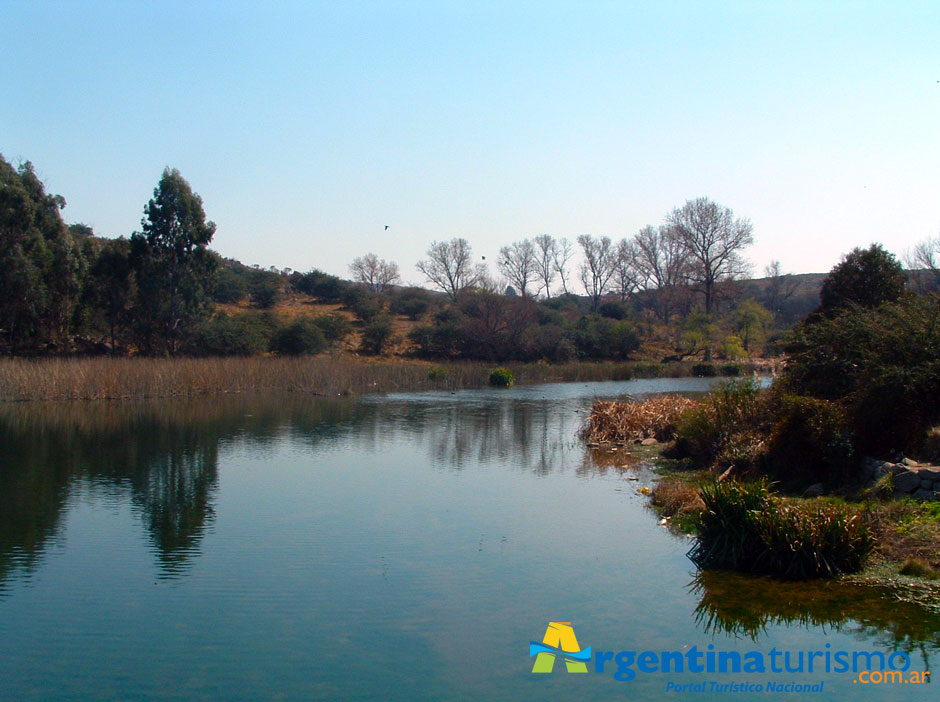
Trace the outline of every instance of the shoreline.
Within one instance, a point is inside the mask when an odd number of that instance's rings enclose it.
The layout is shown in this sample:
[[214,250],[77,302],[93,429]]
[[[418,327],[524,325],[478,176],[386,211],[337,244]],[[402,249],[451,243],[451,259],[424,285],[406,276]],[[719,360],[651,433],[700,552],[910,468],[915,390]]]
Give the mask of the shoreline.
[[[488,387],[490,371],[499,364],[512,370],[517,384],[630,380],[640,378],[679,378],[700,376],[704,365],[694,361],[664,364],[635,361],[572,362],[559,364],[458,361],[431,361],[397,358],[368,360],[348,355],[321,355],[308,357],[110,358],[24,358],[0,360],[0,402],[133,400],[137,399],[210,397],[273,391],[296,392],[325,396],[353,395],[383,392],[472,389]],[[747,375],[773,371],[773,361],[709,364],[705,377]]]

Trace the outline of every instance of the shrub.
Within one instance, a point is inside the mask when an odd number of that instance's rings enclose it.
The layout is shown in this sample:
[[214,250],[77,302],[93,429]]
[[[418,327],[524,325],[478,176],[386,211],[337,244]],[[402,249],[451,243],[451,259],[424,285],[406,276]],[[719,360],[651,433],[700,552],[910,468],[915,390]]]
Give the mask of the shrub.
[[622,303],[614,302],[606,302],[598,307],[598,313],[603,317],[616,320],[622,320],[628,316],[626,308]]
[[326,315],[318,316],[313,320],[327,341],[331,343],[337,343],[342,341],[352,332],[352,326],[348,319],[340,314],[333,313]]
[[717,373],[715,366],[709,363],[700,363],[702,364],[697,364],[692,367],[692,374],[697,377],[715,377]]
[[390,304],[390,311],[395,314],[406,315],[411,321],[416,321],[424,315],[430,308],[433,297],[426,291],[420,288],[407,288],[394,297]]
[[428,374],[428,379],[434,382],[440,382],[445,380],[447,376],[447,368],[436,366],[429,369]]
[[684,413],[678,420],[676,428],[676,440],[673,452],[680,457],[688,457],[704,466],[719,466],[736,465],[743,468],[754,468],[760,461],[761,437],[766,421],[765,405],[759,387],[752,379],[740,381],[723,381],[693,409]]
[[190,341],[187,350],[194,355],[207,356],[248,356],[260,353],[266,349],[269,340],[263,325],[260,321],[247,315],[233,317],[221,312],[211,319],[203,323]]
[[699,568],[736,570],[791,579],[830,577],[859,570],[873,548],[874,540],[860,516],[846,508],[833,505],[796,506],[785,504],[770,495],[766,482],[748,483],[716,481],[700,490],[704,508],[699,521],[698,539],[689,555]]
[[376,355],[384,353],[388,348],[396,340],[391,319],[384,317],[380,317],[375,319],[363,329],[361,341],[361,348],[364,352]]
[[725,364],[720,369],[721,375],[727,377],[736,377],[741,375],[742,367],[738,364]]
[[767,467],[774,475],[783,480],[793,479],[834,484],[848,477],[857,464],[853,446],[853,440],[844,409],[832,402],[808,397],[772,394],[769,397],[774,422],[767,441]]
[[489,380],[490,385],[497,387],[508,387],[513,385],[514,381],[514,375],[510,369],[503,367],[495,368],[490,371]]
[[277,275],[265,273],[260,273],[255,275],[249,287],[252,304],[261,309],[269,309],[275,306],[280,297],[280,281]]
[[272,341],[272,351],[281,355],[311,355],[319,353],[326,348],[326,341],[320,329],[314,321],[307,318],[299,318],[278,330]]
[[221,266],[218,271],[214,287],[211,296],[212,300],[219,303],[237,303],[246,297],[248,293],[248,287],[244,277],[240,275],[227,266]]

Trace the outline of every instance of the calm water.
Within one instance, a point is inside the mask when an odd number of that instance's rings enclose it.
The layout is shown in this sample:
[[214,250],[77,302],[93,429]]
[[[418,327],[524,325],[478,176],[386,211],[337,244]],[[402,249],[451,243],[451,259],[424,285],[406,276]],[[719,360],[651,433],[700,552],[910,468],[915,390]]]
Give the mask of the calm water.
[[825,683],[822,697],[849,693],[860,699],[937,699],[932,685],[860,685],[850,673],[640,673],[630,682],[617,682],[611,663],[604,674],[570,675],[559,659],[552,675],[533,675],[528,642],[541,641],[549,621],[571,622],[582,649],[687,652],[691,646],[741,652],[792,651],[860,650],[909,651],[914,671],[940,661],[940,619],[872,592],[823,585],[799,586],[714,574],[699,579],[685,555],[690,541],[662,529],[637,490],[653,479],[647,468],[590,456],[575,436],[596,397],[705,389],[706,380],[664,380],[539,386],[514,389],[328,400],[287,397],[196,402],[4,406],[0,412],[0,697],[6,699],[663,699],[668,682]]

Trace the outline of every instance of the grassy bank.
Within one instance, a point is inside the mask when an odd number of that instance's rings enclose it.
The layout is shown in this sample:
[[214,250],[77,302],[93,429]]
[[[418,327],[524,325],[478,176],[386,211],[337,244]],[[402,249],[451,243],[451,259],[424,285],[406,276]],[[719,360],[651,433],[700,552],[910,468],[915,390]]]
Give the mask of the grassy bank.
[[[493,364],[470,362],[448,362],[434,363],[412,360],[366,360],[346,355],[330,356],[322,355],[313,357],[183,358],[103,358],[6,359],[0,362],[0,401],[132,399],[160,397],[197,397],[261,391],[281,391],[328,395],[431,390],[448,390],[486,387]],[[574,362],[561,364],[507,364],[519,384],[547,382],[620,380],[659,377],[687,377],[695,374],[696,366],[690,363],[652,364],[621,362]],[[753,372],[757,367],[743,366],[737,369],[743,373]]]

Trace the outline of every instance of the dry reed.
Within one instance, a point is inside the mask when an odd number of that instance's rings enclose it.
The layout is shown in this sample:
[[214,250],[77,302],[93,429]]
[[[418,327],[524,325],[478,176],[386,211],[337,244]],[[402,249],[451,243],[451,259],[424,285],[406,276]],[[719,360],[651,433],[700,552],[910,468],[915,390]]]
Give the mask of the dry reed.
[[[132,399],[163,397],[199,397],[262,391],[286,391],[330,396],[374,392],[445,390],[487,387],[492,364],[459,361],[435,363],[402,359],[391,360],[322,355],[317,357],[179,358],[63,358],[0,360],[0,401]],[[608,362],[596,363],[573,362],[554,365],[545,363],[509,364],[518,384],[528,384],[542,382],[624,380],[632,378],[637,364]]]
[[696,401],[677,395],[665,395],[650,398],[640,402],[632,401],[595,401],[588,422],[582,433],[582,438],[593,444],[606,444],[623,445],[649,438],[655,438],[660,441],[671,439],[675,429],[675,424],[680,414],[696,406]]

